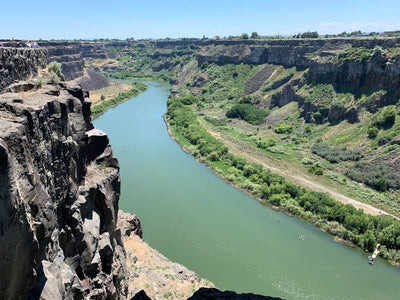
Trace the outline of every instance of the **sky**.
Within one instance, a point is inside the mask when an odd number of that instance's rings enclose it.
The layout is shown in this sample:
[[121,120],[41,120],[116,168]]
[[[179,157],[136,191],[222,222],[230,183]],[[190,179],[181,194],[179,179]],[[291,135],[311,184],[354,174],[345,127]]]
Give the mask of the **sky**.
[[331,1],[317,0],[240,0],[141,0],[78,0],[61,1],[51,0],[36,1],[16,0],[8,0],[1,4],[0,25],[0,39],[12,38],[19,39],[82,39],[111,38],[124,39],[132,37],[136,39],[155,38],[207,37],[237,35],[256,32],[261,35],[291,35],[307,31],[317,31],[321,34],[332,34],[359,30],[367,32],[377,31],[400,30],[400,0],[375,1],[367,0],[335,0]]

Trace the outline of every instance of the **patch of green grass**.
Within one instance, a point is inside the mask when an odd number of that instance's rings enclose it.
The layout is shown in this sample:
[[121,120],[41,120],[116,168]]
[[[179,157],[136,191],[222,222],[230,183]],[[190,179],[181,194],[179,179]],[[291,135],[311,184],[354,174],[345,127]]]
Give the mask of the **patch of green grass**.
[[355,47],[357,48],[350,47],[340,52],[338,57],[339,63],[343,64],[344,63],[348,61],[353,61],[366,62],[370,60],[372,56],[373,50],[373,49],[362,47]]

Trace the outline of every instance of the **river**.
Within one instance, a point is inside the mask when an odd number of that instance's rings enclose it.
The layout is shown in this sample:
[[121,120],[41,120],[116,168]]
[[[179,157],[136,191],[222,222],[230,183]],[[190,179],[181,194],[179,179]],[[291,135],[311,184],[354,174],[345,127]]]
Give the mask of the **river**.
[[[148,90],[138,96],[111,109],[94,121],[95,126],[108,133],[115,156],[119,159],[121,170],[122,192],[119,208],[137,214],[143,224],[144,240],[172,260],[181,263],[214,283],[218,288],[233,290],[237,292],[249,292],[291,299],[400,299],[400,269],[391,266],[384,260],[378,258],[374,266],[367,265],[368,254],[334,241],[332,237],[300,219],[287,216],[264,206],[240,190],[228,185],[205,166],[181,150],[179,146],[168,134],[162,116],[165,112],[170,86],[164,83],[146,82],[149,86]],[[304,236],[304,240],[299,239],[300,234]]]

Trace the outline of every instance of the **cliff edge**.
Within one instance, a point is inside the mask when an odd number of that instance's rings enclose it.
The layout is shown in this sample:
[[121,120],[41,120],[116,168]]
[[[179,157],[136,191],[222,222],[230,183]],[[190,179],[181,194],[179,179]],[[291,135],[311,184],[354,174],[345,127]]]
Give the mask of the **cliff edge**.
[[[93,127],[90,121],[90,101],[79,85],[61,84],[23,92],[15,86],[0,96],[0,264],[5,271],[0,273],[0,299],[7,299],[109,299],[124,299],[127,295],[127,275],[126,260],[120,232],[116,225],[120,183],[118,161],[114,158],[106,135]],[[12,90],[21,91],[15,94]]]

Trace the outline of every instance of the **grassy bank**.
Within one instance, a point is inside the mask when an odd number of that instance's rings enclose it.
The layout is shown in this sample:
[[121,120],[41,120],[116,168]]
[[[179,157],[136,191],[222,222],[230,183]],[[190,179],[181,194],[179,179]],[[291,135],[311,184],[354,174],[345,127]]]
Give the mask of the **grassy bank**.
[[92,113],[92,118],[96,118],[102,114],[108,109],[124,101],[133,97],[146,90],[147,86],[144,84],[140,82],[136,82],[130,90],[120,92],[116,97],[110,98],[112,99],[102,101],[101,103],[97,105],[92,107],[91,111]]
[[382,256],[400,264],[400,223],[392,218],[385,216],[373,216],[366,214],[350,205],[345,205],[335,200],[326,194],[305,190],[286,180],[281,176],[264,169],[261,165],[250,163],[244,158],[231,154],[223,144],[207,132],[200,124],[191,107],[198,104],[184,98],[171,98],[168,102],[167,119],[172,133],[176,139],[187,151],[206,164],[226,180],[248,192],[263,203],[280,209],[292,215],[298,216],[341,239],[349,242],[366,251],[372,251],[378,242],[382,245],[381,252]]

